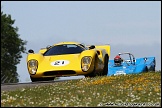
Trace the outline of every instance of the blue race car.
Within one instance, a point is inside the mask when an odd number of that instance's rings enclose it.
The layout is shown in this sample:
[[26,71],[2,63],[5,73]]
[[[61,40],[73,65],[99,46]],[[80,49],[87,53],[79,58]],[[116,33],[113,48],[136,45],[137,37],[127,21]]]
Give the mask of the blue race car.
[[135,74],[143,72],[154,71],[155,71],[156,62],[155,57],[148,57],[138,58],[136,59],[133,54],[132,54],[129,52],[123,52],[125,53],[120,53],[113,59],[115,60],[109,60],[108,68],[108,72],[107,76],[115,75],[128,74]]

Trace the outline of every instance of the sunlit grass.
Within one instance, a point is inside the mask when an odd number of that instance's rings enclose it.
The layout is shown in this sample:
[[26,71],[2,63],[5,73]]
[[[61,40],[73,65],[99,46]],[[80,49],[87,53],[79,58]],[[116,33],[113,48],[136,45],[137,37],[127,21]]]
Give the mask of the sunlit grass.
[[1,92],[1,106],[4,107],[42,107],[40,106],[49,107],[67,107],[65,106],[80,107],[78,106],[84,107],[109,106],[117,104],[121,106],[124,104],[127,105],[128,103],[133,105],[133,104],[137,105],[136,103],[148,106],[155,106],[153,105],[161,106],[161,72],[150,72],[148,73],[136,74],[132,75],[116,76],[104,76],[100,77],[100,76],[92,78],[84,78],[77,80],[71,80],[69,81],[50,84],[48,84],[44,86],[38,86],[30,88],[24,88],[20,90],[11,91],[5,92]]

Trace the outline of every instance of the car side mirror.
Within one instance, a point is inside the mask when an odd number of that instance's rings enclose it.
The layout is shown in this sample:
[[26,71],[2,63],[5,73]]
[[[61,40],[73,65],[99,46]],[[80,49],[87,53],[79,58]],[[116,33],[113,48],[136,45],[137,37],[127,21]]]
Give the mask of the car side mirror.
[[46,49],[50,49],[51,47],[49,44],[46,48]]
[[30,53],[34,53],[34,50],[31,49],[27,51]]
[[96,46],[92,45],[88,48],[90,49],[94,49],[95,47]]

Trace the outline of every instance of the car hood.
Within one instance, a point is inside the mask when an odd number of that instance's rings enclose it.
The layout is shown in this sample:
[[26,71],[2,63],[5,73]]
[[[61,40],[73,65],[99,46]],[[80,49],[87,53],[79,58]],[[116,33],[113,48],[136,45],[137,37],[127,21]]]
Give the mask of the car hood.
[[81,61],[80,54],[67,54],[69,55],[65,54],[67,55],[60,55],[48,56],[44,56],[44,59],[39,63],[38,64],[38,71],[45,71],[60,70],[68,70],[81,69]]

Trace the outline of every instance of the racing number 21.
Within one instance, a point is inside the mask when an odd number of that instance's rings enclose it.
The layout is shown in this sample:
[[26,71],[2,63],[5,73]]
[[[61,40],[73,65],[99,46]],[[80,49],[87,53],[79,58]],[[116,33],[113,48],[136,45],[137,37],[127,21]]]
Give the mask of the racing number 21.
[[67,60],[58,60],[51,62],[51,65],[54,66],[64,66],[69,64],[70,62]]
[[65,61],[57,61],[53,64],[56,65],[61,65],[62,64],[63,66],[64,62]]

